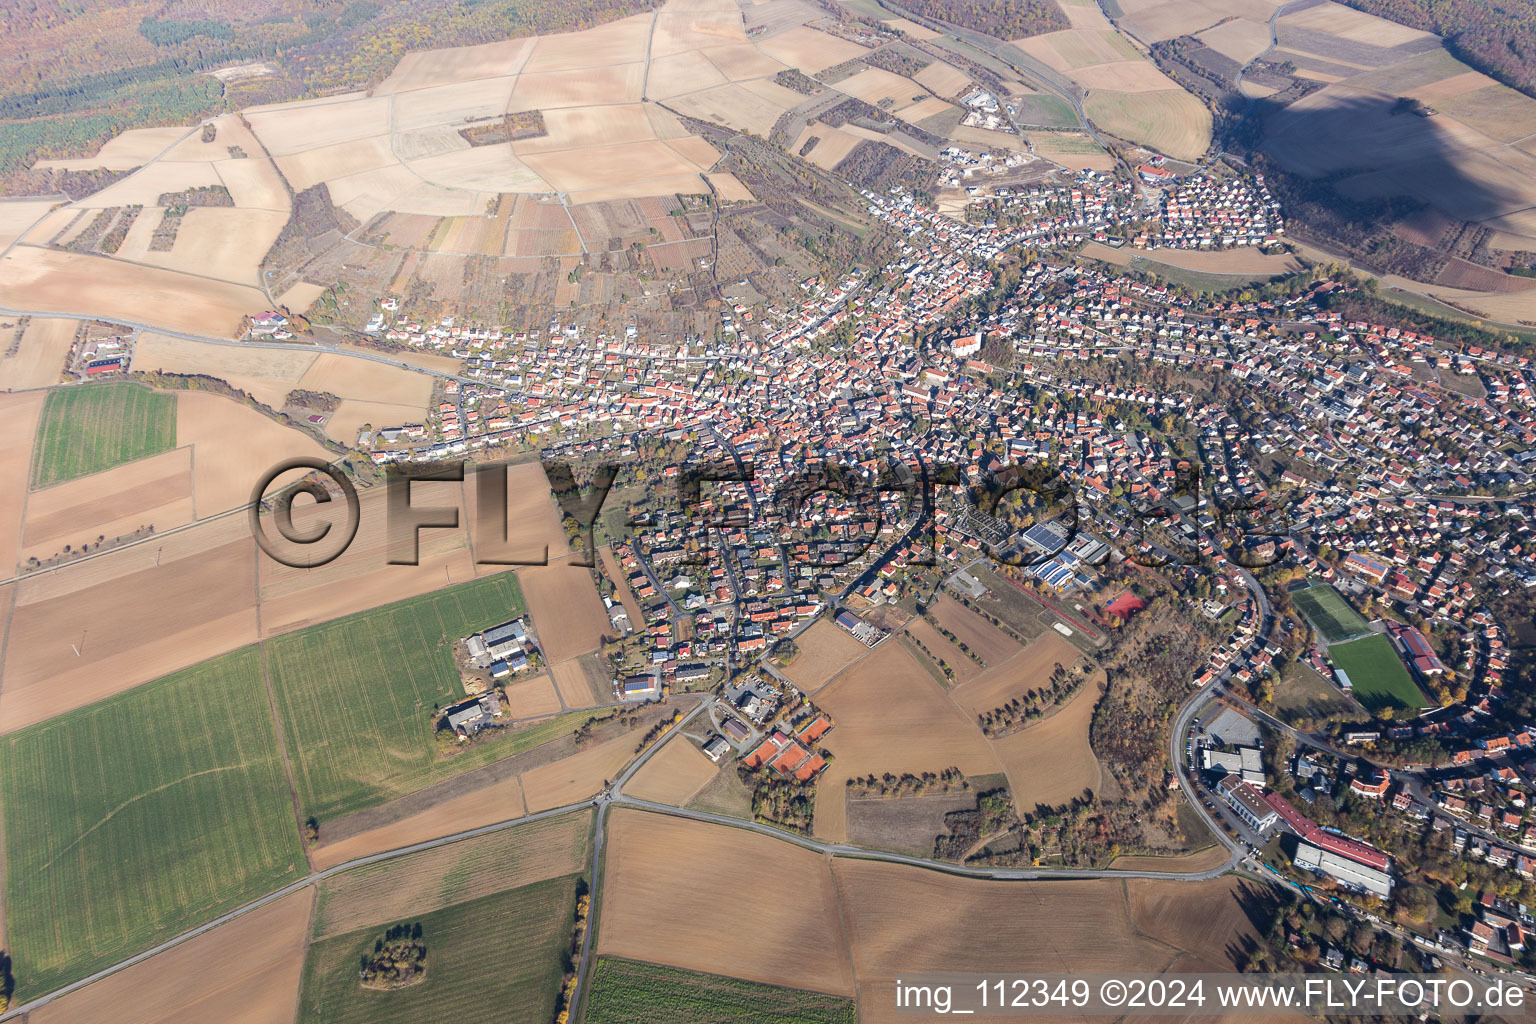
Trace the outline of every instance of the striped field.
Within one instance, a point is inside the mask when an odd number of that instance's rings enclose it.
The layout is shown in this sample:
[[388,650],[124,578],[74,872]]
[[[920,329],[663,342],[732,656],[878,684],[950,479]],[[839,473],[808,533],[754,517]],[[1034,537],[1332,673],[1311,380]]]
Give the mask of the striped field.
[[176,397],[128,382],[116,381],[50,390],[37,428],[32,461],[32,486],[36,488],[96,473],[114,466],[170,450],[176,440]]
[[[519,616],[525,605],[514,574],[502,573],[459,586],[365,612],[271,640],[267,645],[269,667],[304,815],[326,820],[405,794],[509,754],[532,730],[520,730],[514,737],[477,743],[451,756],[444,757],[433,740],[435,710],[465,698],[451,650],[453,642],[470,633]],[[560,723],[545,740],[575,727]]]
[[19,1000],[50,991],[306,875],[307,871],[255,650],[246,648],[0,739],[0,792],[3,796],[7,925]]

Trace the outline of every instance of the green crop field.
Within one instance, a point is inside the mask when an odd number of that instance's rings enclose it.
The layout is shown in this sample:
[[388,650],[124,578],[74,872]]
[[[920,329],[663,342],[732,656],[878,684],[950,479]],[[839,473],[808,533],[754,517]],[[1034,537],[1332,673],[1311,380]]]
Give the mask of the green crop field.
[[1336,667],[1344,671],[1351,680],[1353,696],[1366,708],[1373,711],[1386,706],[1419,709],[1430,706],[1412,678],[1386,636],[1377,633],[1351,642],[1330,647],[1328,653]]
[[19,999],[34,997],[91,973],[307,874],[256,652],[246,648],[0,739],[0,790],[3,794],[7,922]]
[[604,956],[598,962],[587,1003],[586,1024],[650,1024],[659,1020],[675,1024],[715,1024],[722,1021],[771,1021],[777,1024],[855,1024],[857,1017],[853,1000],[844,997],[775,986]]
[[[450,1021],[454,1024],[548,1024],[553,1019],[572,937],[579,876],[571,875],[504,891],[416,916],[380,921],[376,925],[313,942],[307,955],[298,1019],[303,1024],[422,1024],[429,1021]],[[359,984],[358,965],[390,925],[421,923],[427,961],[424,981],[392,992],[366,989]]]
[[176,397],[121,380],[50,390],[37,428],[32,461],[32,487],[41,487],[94,473],[128,462],[170,450],[176,443]]
[[1370,632],[1369,625],[1345,600],[1336,590],[1326,584],[1322,584],[1291,592],[1290,597],[1296,607],[1330,645]]
[[326,820],[397,797],[555,737],[576,727],[586,716],[562,716],[496,739],[486,739],[445,757],[433,742],[434,709],[465,699],[451,647],[458,638],[523,614],[524,602],[513,573],[501,573],[471,583],[379,608],[273,639],[267,645],[269,667],[304,815]]

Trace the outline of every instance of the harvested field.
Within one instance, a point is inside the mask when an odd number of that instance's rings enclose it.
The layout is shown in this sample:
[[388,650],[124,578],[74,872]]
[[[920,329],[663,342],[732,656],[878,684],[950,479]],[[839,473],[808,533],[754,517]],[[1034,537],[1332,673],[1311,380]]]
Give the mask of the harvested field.
[[1076,70],[1072,76],[1086,88],[1093,90],[1110,90],[1133,93],[1166,90],[1175,87],[1173,82],[1153,65],[1143,60],[1121,60]]
[[1242,65],[1247,63],[1266,51],[1270,45],[1270,36],[1268,24],[1243,18],[1236,18],[1204,30],[1195,37],[1216,52]]
[[508,107],[509,111],[544,110],[565,107],[580,107],[592,105],[637,104],[642,98],[642,88],[645,78],[645,64],[639,62],[593,68],[520,75],[514,87]]
[[307,873],[255,651],[249,648],[5,738],[0,744],[0,785],[3,789],[8,924],[18,995],[22,1001],[84,976],[298,878]]
[[595,654],[585,654],[554,665],[550,673],[560,698],[568,708],[583,708],[612,703],[613,697],[611,683],[612,671],[607,662]]
[[869,649],[828,618],[823,618],[794,639],[801,653],[783,672],[797,687],[808,692],[816,691],[855,660],[869,653]]
[[189,209],[183,218],[170,252],[146,252],[140,259],[175,271],[260,287],[260,261],[288,221],[288,212],[265,210],[249,210],[207,207]]
[[559,713],[564,709],[554,683],[549,673],[541,672],[536,676],[510,685],[505,688],[510,715],[515,719],[532,718]]
[[1130,912],[1136,927],[1142,934],[1185,950],[1201,958],[1213,971],[1238,970],[1238,952],[1258,937],[1243,908],[1254,894],[1264,892],[1267,887],[1245,879],[1230,876],[1198,883],[1134,878],[1126,883]]
[[669,56],[653,59],[645,83],[646,98],[663,100],[722,85],[731,80],[700,51],[687,51]]
[[195,129],[178,126],[132,129],[117,135],[105,142],[94,156],[74,159],[38,160],[33,166],[39,169],[83,170],[99,168],[110,170],[127,170],[147,164]]
[[[908,973],[949,971],[963,963],[970,972],[1155,972],[1166,968],[1178,951],[1137,931],[1119,881],[996,882],[953,877],[918,868],[837,858],[833,864],[859,985],[860,1022],[906,1020],[894,1011],[894,978]],[[942,908],[938,913],[913,914],[913,907]]]
[[[417,566],[388,564],[392,538],[388,529],[387,494],[381,486],[361,492],[359,531],[343,555],[321,567],[307,570],[285,566],[262,554],[258,555],[262,636],[272,636],[434,590],[473,579],[476,575],[466,530],[424,530],[421,534]],[[456,506],[460,492],[456,484],[437,483],[413,485],[414,502],[421,506]],[[303,528],[316,521],[339,522],[340,516],[319,515],[313,505],[299,507],[294,520]]]
[[[544,112],[547,136],[512,142],[512,150],[520,156],[588,147],[654,140],[655,131],[642,106],[636,102],[606,106],[588,106],[551,110]],[[448,245],[443,248],[453,249],[459,246]],[[471,219],[484,222],[484,217]]]
[[867,50],[857,44],[838,38],[805,25],[801,25],[757,43],[758,49],[787,67],[796,68],[810,76],[836,64],[867,54]]
[[804,158],[824,169],[831,170],[841,163],[862,140],[837,128],[832,128],[818,122],[805,127],[789,149],[798,156],[813,137],[817,140]]
[[874,105],[889,109],[904,107],[910,104],[914,96],[926,96],[928,91],[912,80],[879,68],[868,68],[848,78],[837,82],[835,89]]
[[[843,995],[853,995],[854,983],[844,935],[834,909],[838,896],[825,858],[792,845],[749,832],[627,809],[611,813],[604,893],[596,950],[601,954],[639,958],[684,968]],[[731,942],[721,942],[718,926],[719,898],[729,891],[733,908]],[[775,882],[774,886],[740,886],[740,864]]]
[[1354,42],[1365,43],[1379,47],[1392,47],[1425,38],[1427,33],[1331,2],[1325,2],[1285,13],[1282,20],[1286,26],[1303,28]]
[[[48,386],[59,382],[78,327],[78,321],[64,318],[33,318],[22,333],[15,353],[6,352],[0,359],[0,390],[23,389]],[[0,238],[0,249],[4,240]]]
[[911,38],[921,41],[938,37],[940,33],[903,18],[885,19],[881,22],[888,27],[901,32]]
[[1019,653],[1022,649],[1017,641],[946,593],[931,608],[932,613],[942,625],[979,655],[990,667],[998,665]]
[[1098,791],[1102,781],[1102,771],[1090,744],[1089,733],[1093,712],[1103,686],[1102,675],[1084,686],[1072,700],[1053,715],[1027,728],[993,741],[993,747],[1004,766],[1016,807],[1020,813],[1032,813],[1039,804],[1054,807],[1082,796],[1084,790]]
[[21,558],[49,559],[69,547],[79,550],[86,544],[97,545],[99,536],[114,540],[150,525],[159,533],[193,520],[191,448],[179,448],[31,493],[26,500],[26,520],[23,532]]
[[[390,128],[390,101],[384,96],[368,97],[358,91],[314,100],[283,103],[247,109],[245,115],[262,144],[275,157],[388,135]],[[297,191],[301,186],[291,182]]]
[[[0,417],[10,428],[0,439],[0,488],[7,494],[24,494],[28,486],[36,427],[45,402],[45,392],[0,395]],[[21,501],[0,501],[0,568],[7,569],[6,576],[17,566],[25,503]]]
[[838,725],[825,739],[825,746],[837,757],[819,783],[815,822],[816,835],[834,841],[846,839],[844,782],[849,778],[870,773],[939,771],[954,765],[968,775],[992,774],[1002,767],[974,721],[961,711],[903,647],[886,641],[869,656],[841,673],[816,694],[815,701]]
[[353,931],[370,923],[439,909],[457,902],[580,872],[585,868],[590,852],[592,812],[584,810],[512,827],[387,862],[354,869],[326,881],[315,917],[314,934],[317,939]]
[[128,547],[23,580],[17,587],[17,601],[10,625],[0,697],[0,731],[10,731],[82,706],[256,640],[254,592],[254,546],[245,520],[232,516],[160,538],[155,544]]
[[111,381],[51,390],[38,423],[32,461],[32,486],[37,488],[83,477],[171,449],[176,431],[176,397],[125,381]]
[[723,769],[704,755],[697,745],[685,735],[678,735],[671,738],[625,785],[625,793],[638,798],[681,807],[686,805]]
[[588,799],[598,793],[636,757],[637,737],[630,733],[624,733],[568,757],[532,769],[520,776],[528,813],[536,813]]
[[726,202],[738,201],[743,202],[752,202],[756,199],[743,183],[731,173],[714,173],[705,176],[708,182],[714,186],[715,193],[720,200]]
[[386,364],[361,360],[334,353],[321,353],[300,380],[298,386],[307,390],[324,391],[343,397],[356,397],[371,401],[418,406],[424,410],[431,396],[432,381],[430,377]]
[[270,160],[249,158],[222,160],[214,163],[214,169],[229,192],[236,206],[242,209],[279,211],[286,213],[291,209],[291,202],[285,183]]
[[1536,133],[1536,101],[1502,84],[1492,84],[1487,86],[1442,97],[1434,106],[1474,129],[1500,142],[1507,143],[1520,142]]
[[176,446],[193,448],[193,489],[195,515],[200,519],[248,504],[252,490],[265,470],[283,460],[300,455],[330,460],[335,457],[307,434],[279,423],[224,396],[205,392],[182,392],[176,395]]
[[[640,184],[653,179],[696,177],[696,167],[662,141],[654,140],[595,147],[553,154],[529,154],[525,162],[555,189],[563,191],[606,190]],[[659,194],[654,190],[642,194]]]
[[966,683],[985,671],[923,618],[915,618],[905,626],[906,633],[922,644],[933,657],[941,659],[953,670],[955,683]]
[[713,63],[728,80],[735,81],[772,76],[785,69],[783,65],[760,51],[755,45],[744,43],[707,47],[699,51]]
[[622,63],[644,60],[653,17],[647,13],[633,16],[583,31],[539,36],[534,45],[533,52],[523,67],[523,73],[607,67]]
[[598,648],[606,637],[614,634],[613,626],[599,597],[589,569],[576,565],[555,563],[547,566],[526,566],[516,570],[546,663],[555,666]]
[[970,84],[971,80],[969,75],[955,67],[941,61],[934,61],[915,75],[915,81],[939,97],[952,98],[960,96]]
[[884,850],[925,858],[934,856],[935,837],[946,833],[945,815],[953,811],[976,808],[975,793],[953,793],[913,797],[852,799],[847,801],[847,829],[850,842],[864,848]]
[[297,1001],[315,889],[309,886],[145,961],[45,1005],[27,1015],[34,1024],[93,1024],[107,1019],[122,1024],[200,1024],[212,1020],[237,1024],[291,1024]]
[[402,57],[389,77],[374,90],[376,96],[485,78],[492,78],[518,73],[537,40],[532,36],[478,45],[411,52]]
[[302,191],[322,182],[327,182],[399,165],[390,147],[390,137],[386,134],[377,134],[366,138],[311,148],[295,154],[274,157],[276,164],[296,191]]
[[364,831],[330,843],[324,843],[311,851],[311,861],[318,871],[347,861],[519,817],[527,813],[520,779],[516,775],[461,795],[444,800],[430,808],[387,825]]
[[1085,102],[1085,110],[1094,123],[1111,133],[1132,141],[1145,144],[1176,159],[1193,160],[1199,158],[1210,144],[1212,124],[1209,110],[1193,96],[1181,89],[1152,92],[1120,92],[1098,89],[1090,93]]
[[974,716],[993,710],[1032,689],[1038,689],[1047,684],[1056,664],[1068,670],[1080,660],[1080,651],[1052,630],[1043,634],[1025,648],[1013,647],[1018,652],[1014,657],[989,662],[990,667],[979,678],[955,687],[951,695],[960,706]]
[[0,260],[0,305],[111,319],[120,318],[173,330],[215,337],[235,337],[243,317],[270,305],[258,289],[95,256],[18,244]]
[[[47,216],[57,203],[57,199],[5,198],[0,200],[0,250],[4,249],[23,236],[36,224]],[[67,208],[60,212],[68,212]]]
[[281,408],[288,392],[294,389],[318,356],[306,352],[221,346],[145,331],[139,338],[132,366],[135,371],[183,374],[203,374],[223,380],[274,409]]
[[[674,99],[671,104],[677,110],[690,116],[767,137],[779,116],[794,103],[761,95],[749,87],[766,83],[750,82],[742,84],[726,84]],[[799,94],[790,94],[800,100]]]

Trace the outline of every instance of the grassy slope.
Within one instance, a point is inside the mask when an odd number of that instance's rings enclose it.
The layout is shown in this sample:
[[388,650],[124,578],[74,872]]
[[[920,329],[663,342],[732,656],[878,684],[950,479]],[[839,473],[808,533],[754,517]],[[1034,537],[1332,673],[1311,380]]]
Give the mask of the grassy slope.
[[247,648],[0,739],[0,788],[4,802],[8,927],[20,999],[51,990],[303,876],[306,870],[254,650]]
[[160,393],[126,381],[56,389],[49,393],[37,430],[32,463],[32,486],[39,487],[81,477],[173,448],[176,435],[176,396]]
[[676,1024],[712,1024],[719,1021],[771,1021],[777,1024],[855,1024],[857,1016],[853,1001],[843,997],[752,982],[609,957],[599,959],[585,1014],[587,1024],[649,1024],[658,1020]]
[[455,1024],[547,1024],[553,1017],[573,927],[577,876],[565,876],[461,903],[406,920],[421,923],[427,948],[426,980],[409,988],[388,992],[362,989],[357,980],[357,965],[388,926],[401,922],[392,920],[313,943],[306,962],[298,1021],[331,1024],[416,1024],[427,1021],[451,1021]]

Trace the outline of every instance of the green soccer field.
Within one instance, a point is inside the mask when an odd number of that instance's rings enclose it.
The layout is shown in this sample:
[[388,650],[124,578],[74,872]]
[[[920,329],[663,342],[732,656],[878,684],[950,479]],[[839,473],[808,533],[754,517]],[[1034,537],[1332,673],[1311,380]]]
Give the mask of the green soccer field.
[[[573,931],[578,876],[566,876],[467,901],[424,914],[408,916],[314,942],[308,951],[298,1017],[300,1024],[421,1024],[434,1020],[463,1024],[549,1024],[553,1017]],[[358,965],[390,925],[420,923],[427,952],[425,979],[415,985],[391,991],[367,990],[359,984]]]
[[502,738],[475,743],[451,757],[442,757],[433,742],[434,709],[465,699],[451,647],[458,638],[523,614],[525,605],[515,577],[508,572],[323,624],[268,641],[268,664],[303,813],[323,821],[412,792],[572,730],[575,716],[562,716]]
[[1291,592],[1291,600],[1328,644],[1334,644],[1368,632],[1369,625],[1332,586],[1322,584]]
[[37,427],[32,460],[32,487],[41,487],[102,471],[111,467],[170,450],[176,443],[176,397],[123,380],[52,389],[49,393]]
[[587,1003],[586,1024],[633,1024],[662,1020],[675,1024],[714,1024],[721,1021],[772,1021],[776,1024],[855,1024],[857,1017],[853,1000],[838,996],[787,988],[604,956],[598,962]]
[[53,990],[308,874],[254,648],[207,662],[0,739],[0,788],[4,802],[6,921],[19,1001]]
[[1337,668],[1342,669],[1351,679],[1353,696],[1366,708],[1373,711],[1389,706],[1413,709],[1420,709],[1431,706],[1415,683],[1387,637],[1378,633],[1351,642],[1330,647],[1328,653]]

